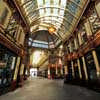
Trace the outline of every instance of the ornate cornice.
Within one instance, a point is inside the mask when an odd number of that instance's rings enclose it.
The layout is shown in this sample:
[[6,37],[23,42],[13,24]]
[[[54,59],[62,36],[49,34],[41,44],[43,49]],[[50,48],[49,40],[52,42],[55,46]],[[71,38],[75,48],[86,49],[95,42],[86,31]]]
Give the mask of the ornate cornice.
[[78,50],[69,54],[65,55],[65,61],[70,61],[75,59],[79,59],[78,58],[83,56],[87,53],[93,50],[97,47],[100,46],[100,31],[99,31],[94,35],[89,36],[87,42],[86,43],[81,45],[78,49]]

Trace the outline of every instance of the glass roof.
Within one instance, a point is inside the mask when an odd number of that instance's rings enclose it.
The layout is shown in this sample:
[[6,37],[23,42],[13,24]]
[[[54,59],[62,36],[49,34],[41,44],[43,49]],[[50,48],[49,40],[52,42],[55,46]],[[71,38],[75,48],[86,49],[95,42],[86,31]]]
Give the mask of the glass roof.
[[81,15],[83,12],[86,5],[90,0],[15,0],[18,2],[18,6],[19,5],[24,16],[24,17],[29,25],[30,27],[30,31],[32,32],[37,31],[43,29],[41,30],[45,29],[43,30],[48,30],[48,28],[52,26],[56,28],[56,32],[55,32],[60,38],[60,39],[64,40],[72,33],[76,26],[79,20]]

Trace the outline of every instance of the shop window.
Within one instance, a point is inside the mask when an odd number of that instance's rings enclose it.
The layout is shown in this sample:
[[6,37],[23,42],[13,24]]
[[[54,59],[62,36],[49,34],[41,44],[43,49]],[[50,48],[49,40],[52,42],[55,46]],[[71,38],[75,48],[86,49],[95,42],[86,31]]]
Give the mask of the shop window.
[[73,79],[72,72],[71,62],[68,62],[68,74],[67,78],[69,81]]
[[6,89],[7,92],[8,87],[10,89],[11,82],[13,78],[14,72],[16,61],[16,55],[12,53],[12,52],[2,45],[0,43],[0,88],[4,93]]
[[96,9],[94,8],[89,18],[89,19],[93,33],[94,35],[99,29],[100,31],[100,19],[97,14]]
[[96,80],[97,78],[96,71],[96,67],[94,61],[93,56],[91,52],[90,52],[86,54],[85,57],[87,69],[88,75],[89,80]]
[[84,44],[87,40],[87,37],[86,33],[83,33],[82,36],[82,40]]
[[85,43],[87,40],[87,35],[85,31],[85,27],[83,26],[82,25],[80,32],[81,30],[81,35],[82,43]]
[[71,51],[73,52],[75,49],[74,39],[71,44]]
[[7,31],[11,37],[15,37],[16,33],[16,30],[18,26],[16,20],[12,17],[11,17],[6,30],[7,30]]
[[74,60],[73,63],[75,76],[75,79],[79,79],[79,71],[77,63],[77,60]]

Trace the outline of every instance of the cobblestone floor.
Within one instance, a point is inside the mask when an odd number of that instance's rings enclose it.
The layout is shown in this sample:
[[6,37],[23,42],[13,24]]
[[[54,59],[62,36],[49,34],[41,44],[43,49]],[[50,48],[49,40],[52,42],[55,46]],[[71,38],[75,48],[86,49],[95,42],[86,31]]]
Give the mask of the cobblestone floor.
[[63,85],[63,80],[51,80],[40,78],[36,78],[34,79],[30,79],[26,81],[24,86],[21,88],[19,88],[12,92],[10,92],[4,95],[0,96],[0,100],[100,100],[100,93],[95,92],[82,87],[64,84]]

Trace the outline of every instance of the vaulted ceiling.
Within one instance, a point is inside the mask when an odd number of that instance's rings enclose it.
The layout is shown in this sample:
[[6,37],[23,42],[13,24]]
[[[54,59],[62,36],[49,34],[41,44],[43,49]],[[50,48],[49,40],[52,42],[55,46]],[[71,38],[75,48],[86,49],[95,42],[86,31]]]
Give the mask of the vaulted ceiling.
[[78,23],[80,18],[84,11],[86,7],[86,6],[90,0],[14,0],[15,4],[16,2],[17,7],[21,14],[23,18],[29,26],[30,27],[30,31],[33,35],[36,31],[43,30],[47,30],[51,27],[55,28],[55,30],[54,34],[58,37],[59,37],[58,41],[55,42],[57,42],[66,41],[73,32],[75,29]]

